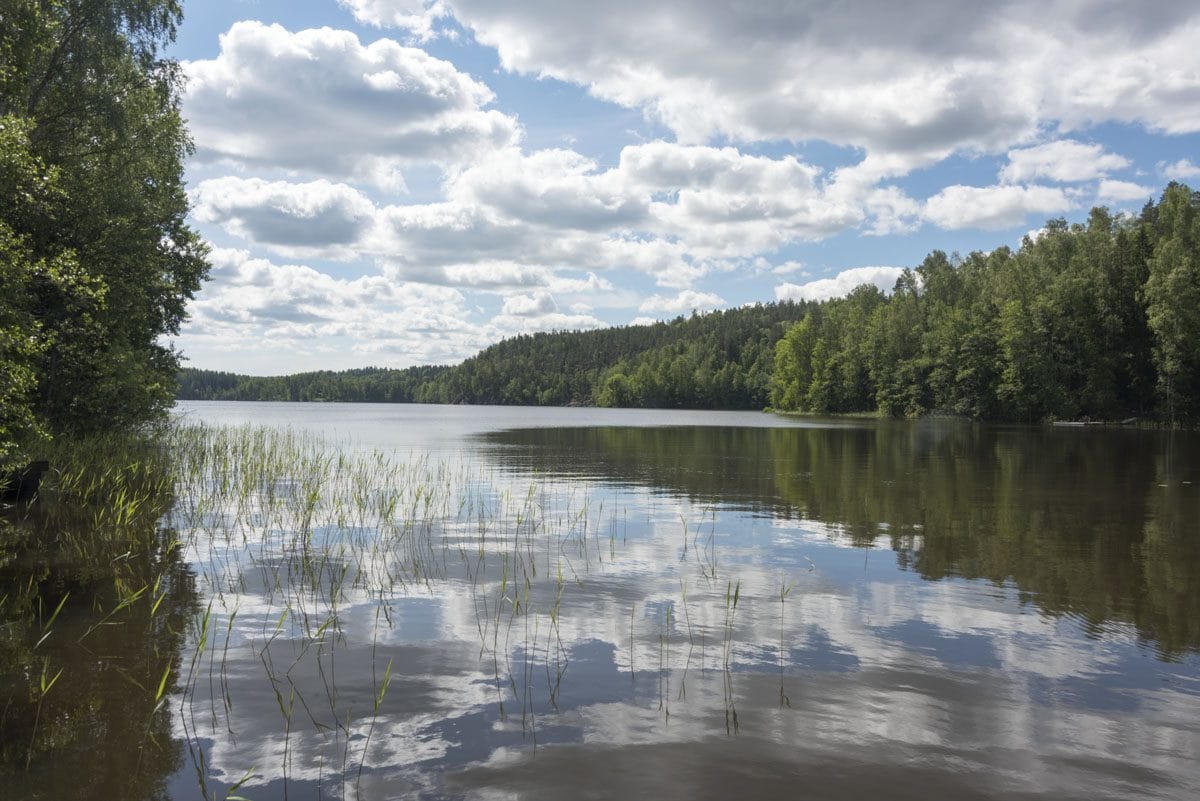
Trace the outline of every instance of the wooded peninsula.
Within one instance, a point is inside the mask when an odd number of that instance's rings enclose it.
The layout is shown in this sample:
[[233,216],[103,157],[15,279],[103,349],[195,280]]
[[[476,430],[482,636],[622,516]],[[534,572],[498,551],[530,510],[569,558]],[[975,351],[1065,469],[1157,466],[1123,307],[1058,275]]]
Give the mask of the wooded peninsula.
[[1054,219],[1014,250],[1006,246],[961,257],[934,251],[917,268],[904,271],[890,294],[865,284],[843,298],[817,302],[777,302],[681,317],[652,325],[523,335],[501,341],[458,365],[314,372],[278,377],[255,377],[195,369],[181,370],[179,399],[452,403],[774,410],[813,413],[872,413],[899,418],[944,413],[979,420],[1033,422],[1054,419],[1120,420],[1132,417],[1172,424],[1197,422],[1200,412],[1200,194],[1175,182],[1135,217],[1094,208],[1083,225]]

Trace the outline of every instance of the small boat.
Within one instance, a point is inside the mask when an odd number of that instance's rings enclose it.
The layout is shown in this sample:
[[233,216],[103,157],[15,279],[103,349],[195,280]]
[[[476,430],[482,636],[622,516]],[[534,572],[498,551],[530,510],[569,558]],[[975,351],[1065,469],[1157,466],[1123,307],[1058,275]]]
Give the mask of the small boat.
[[37,496],[42,476],[49,468],[49,462],[43,460],[32,462],[22,469],[10,471],[6,473],[0,473],[0,501],[10,502],[31,500]]

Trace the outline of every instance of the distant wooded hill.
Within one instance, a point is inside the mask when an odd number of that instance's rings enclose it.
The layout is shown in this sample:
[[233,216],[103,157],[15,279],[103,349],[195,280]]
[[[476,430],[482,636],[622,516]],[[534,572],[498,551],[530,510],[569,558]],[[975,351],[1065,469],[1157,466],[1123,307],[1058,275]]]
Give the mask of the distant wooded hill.
[[530,405],[587,405],[732,409],[760,409],[769,402],[775,342],[815,304],[780,302],[681,317],[668,322],[588,331],[526,334],[497,343],[457,366],[312,372],[280,377],[255,377],[186,368],[180,374],[179,399],[454,403]]
[[1104,208],[1093,209],[1085,225],[1054,220],[1014,251],[1006,246],[962,258],[933,251],[916,270],[905,270],[890,296],[867,284],[843,298],[817,303],[771,303],[684,317],[653,325],[519,336],[497,343],[457,366],[317,372],[269,379],[184,369],[180,399],[319,400],[734,409],[773,408],[813,413],[873,412],[893,416],[916,416],[933,412],[986,420],[1119,419],[1130,417],[1194,423],[1200,421],[1200,194],[1174,182],[1137,216],[1113,216]]

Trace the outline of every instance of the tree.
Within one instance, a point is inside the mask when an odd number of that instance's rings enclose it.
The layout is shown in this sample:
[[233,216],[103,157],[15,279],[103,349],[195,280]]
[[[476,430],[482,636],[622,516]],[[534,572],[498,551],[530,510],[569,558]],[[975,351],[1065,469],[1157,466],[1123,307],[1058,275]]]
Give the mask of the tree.
[[[42,360],[66,332],[93,329],[96,311],[104,304],[101,284],[85,274],[71,250],[47,254],[35,252],[28,235],[21,233],[12,226],[40,218],[56,219],[64,198],[57,181],[57,171],[49,168],[29,151],[28,125],[17,117],[0,118],[0,195],[9,201],[6,215],[0,219],[0,471],[23,459],[24,449],[48,435],[46,422],[35,413],[34,402]],[[43,311],[50,308],[59,309],[61,319],[47,319]]]
[[[921,349],[922,333],[925,329],[923,303],[920,281],[913,271],[906,269],[898,279],[889,302],[879,307],[873,316],[869,332],[871,357],[870,374],[876,389],[876,403],[880,413],[889,416],[898,417],[919,415],[928,409],[926,369]],[[942,258],[942,254],[936,253],[929,258]]]
[[1145,291],[1149,326],[1155,336],[1154,359],[1158,375],[1158,388],[1168,416],[1173,423],[1176,417],[1193,418],[1200,413],[1200,251],[1200,198],[1181,185],[1173,183],[1166,188],[1158,207],[1155,225],[1159,237],[1154,250]]
[[[4,395],[6,408],[26,423],[3,437],[12,449],[31,422],[52,434],[134,424],[165,413],[173,397],[179,357],[159,342],[162,335],[176,333],[185,316],[185,306],[207,273],[206,247],[184,222],[188,207],[181,166],[191,147],[179,110],[181,75],[176,63],[159,59],[159,47],[172,40],[182,12],[174,0],[6,0],[0,11],[0,111],[5,129],[6,175],[0,208],[6,279],[0,319],[34,333],[36,346],[17,348],[7,338],[3,357],[20,377]],[[25,168],[42,172],[39,193],[20,188]]]
[[808,392],[813,379],[813,351],[818,338],[811,311],[798,323],[791,326],[775,348],[774,372],[771,383],[771,403],[775,408],[783,410],[807,410]]

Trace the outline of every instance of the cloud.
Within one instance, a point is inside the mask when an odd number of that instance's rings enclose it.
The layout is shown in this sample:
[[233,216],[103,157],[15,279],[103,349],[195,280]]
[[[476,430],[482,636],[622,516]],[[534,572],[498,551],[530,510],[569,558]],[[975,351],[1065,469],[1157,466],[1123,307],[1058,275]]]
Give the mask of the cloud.
[[339,4],[349,9],[358,20],[378,27],[391,27],[409,31],[414,38],[420,41],[427,41],[437,36],[436,23],[448,15],[448,11],[442,2],[431,0],[338,0]]
[[816,280],[799,285],[791,283],[785,283],[777,286],[774,292],[777,300],[806,301],[821,301],[846,296],[856,288],[864,284],[871,284],[886,292],[890,293],[904,268],[885,266],[869,266],[848,269],[838,273],[835,277]]
[[[836,4],[807,0],[788,3],[729,4],[690,0],[586,2],[579,0],[539,0],[518,4],[497,4],[488,0],[446,0],[445,6],[481,43],[496,48],[503,70],[577,83],[598,97],[638,110],[668,126],[683,143],[703,143],[722,136],[735,141],[822,140],[898,157],[899,169],[960,151],[999,151],[1027,142],[1050,125],[1069,132],[1107,121],[1139,124],[1153,131],[1182,133],[1200,131],[1200,85],[1194,77],[1200,68],[1200,10],[1189,4],[1081,4],[1072,0],[973,0],[950,4],[934,0],[900,3],[884,0]],[[376,21],[385,19],[388,10],[410,15],[418,12],[412,0],[366,0]]]
[[464,296],[455,289],[409,283],[395,283],[378,274],[342,280],[303,265],[279,265],[264,259],[252,258],[246,251],[219,248],[212,251],[213,277],[189,307],[192,315],[184,330],[191,351],[193,344],[202,349],[298,349],[301,354],[325,353],[324,367],[356,361],[347,351],[365,352],[388,342],[403,342],[408,347],[406,364],[444,361],[450,357],[460,359],[476,350],[484,339],[476,327],[465,322]]
[[686,242],[688,253],[698,260],[744,257],[747,252],[769,251],[796,240],[819,240],[863,221],[865,212],[850,199],[831,198],[818,181],[822,170],[790,156],[775,159],[743,154],[731,147],[715,148],[657,141],[623,148],[617,166],[601,171],[594,162],[571,150],[553,149],[524,154],[513,148],[492,155],[452,178],[446,189],[449,199],[463,208],[477,209],[489,220],[499,225],[520,224],[561,232],[606,233],[614,237],[640,233]]
[[529,295],[516,295],[505,298],[502,314],[528,317],[539,317],[558,312],[558,306],[550,292],[540,291]]
[[501,312],[491,320],[492,330],[503,331],[505,335],[557,330],[577,330],[603,327],[605,323],[590,314],[590,308],[573,308],[571,315],[561,312],[557,302],[550,292],[539,290],[527,295],[513,295],[505,298]]
[[656,223],[653,230],[664,235],[683,237],[706,257],[744,256],[748,252],[772,249],[795,240],[815,241],[861,223],[865,215],[860,205],[828,194],[820,183],[821,169],[789,155],[778,159],[743,154],[733,147],[690,146],[659,141],[623,148],[615,178],[631,189],[665,199],[652,201],[650,212]]
[[628,324],[630,326],[650,326],[660,322],[660,319],[650,316],[637,316],[630,320]]
[[521,132],[515,118],[482,108],[494,99],[491,90],[443,60],[385,38],[364,46],[353,33],[325,28],[291,33],[281,26],[248,21],[235,23],[221,38],[221,51],[215,59],[187,62],[184,66],[188,79],[183,108],[197,147],[197,158],[208,161],[223,159],[251,166],[316,173],[337,180],[355,179],[395,188],[403,185],[401,168],[418,162],[451,165],[473,162],[486,152],[518,142]]
[[620,176],[612,171],[597,174],[595,162],[573,151],[554,149],[525,154],[512,147],[474,165],[455,178],[448,188],[451,199],[465,205],[477,204],[488,207],[499,218],[535,223],[549,228],[591,231],[631,227],[645,222],[649,199],[628,191],[621,185]]
[[1190,159],[1184,158],[1172,163],[1160,162],[1157,166],[1159,171],[1162,175],[1170,180],[1180,181],[1181,182],[1200,178],[1200,165],[1193,163]]
[[863,203],[869,223],[865,233],[874,236],[909,233],[919,228],[920,203],[910,197],[897,187],[888,186],[866,192]]
[[691,290],[684,290],[672,297],[653,295],[641,303],[638,310],[644,313],[649,312],[682,313],[694,310],[708,310],[726,305],[726,301],[718,295],[711,293],[704,293]]
[[1131,182],[1107,179],[1100,181],[1097,196],[1100,201],[1114,202],[1147,201],[1153,199],[1154,189]]
[[358,190],[344,184],[335,184],[323,179],[307,183],[271,182],[256,178],[246,179],[232,176],[202,181],[192,193],[193,215],[199,221],[218,225],[234,236],[269,245],[286,254],[323,254],[330,257],[351,258],[378,211],[372,201]]
[[798,274],[804,277],[808,275],[806,264],[800,261],[788,261],[770,268],[770,272],[777,275],[783,275]]
[[570,314],[562,312],[549,290],[503,294],[502,311],[487,320],[470,308],[465,293],[451,287],[397,280],[382,273],[341,279],[303,265],[274,263],[238,249],[215,248],[211,255],[212,277],[189,308],[192,313],[180,340],[197,366],[224,363],[226,353],[241,352],[247,368],[277,373],[280,360],[286,358],[293,369],[336,369],[379,364],[381,356],[388,366],[458,362],[494,342],[523,332],[596,328],[606,324],[576,303]]
[[1039,179],[1046,179],[1059,182],[1082,182],[1104,177],[1110,173],[1131,166],[1131,162],[1120,155],[1106,152],[1103,146],[1098,144],[1087,144],[1072,140],[1059,140],[1036,146],[1009,151],[1009,163],[1001,172],[1001,180],[1010,183],[1019,183]]
[[585,278],[579,279],[560,276],[553,276],[548,283],[551,291],[559,293],[604,292],[612,292],[615,288],[609,280],[598,277],[594,272],[588,272]]
[[[822,171],[791,156],[776,159],[743,154],[734,149],[652,142],[623,148],[618,164],[605,170],[575,151],[552,149],[523,153],[512,147],[493,151],[470,166],[445,175],[444,201],[379,205],[353,186],[328,181],[294,182],[228,177],[201,182],[193,194],[196,218],[290,258],[343,258],[353,254],[374,260],[397,279],[478,288],[546,287],[564,268],[593,273],[626,269],[652,275],[659,285],[685,290],[703,276],[756,264],[754,257],[799,241],[816,241],[861,223],[872,215],[861,203],[880,209],[889,204],[888,215],[910,217],[919,206],[895,190],[869,193],[857,201],[839,189],[836,197],[821,180]],[[592,291],[600,287],[559,288],[554,291]]]
[[945,188],[925,202],[922,217],[944,229],[953,230],[968,228],[999,230],[1022,224],[1030,214],[1060,214],[1073,208],[1077,205],[1063,189],[1054,187],[1002,185],[987,187],[975,187],[956,185]]

